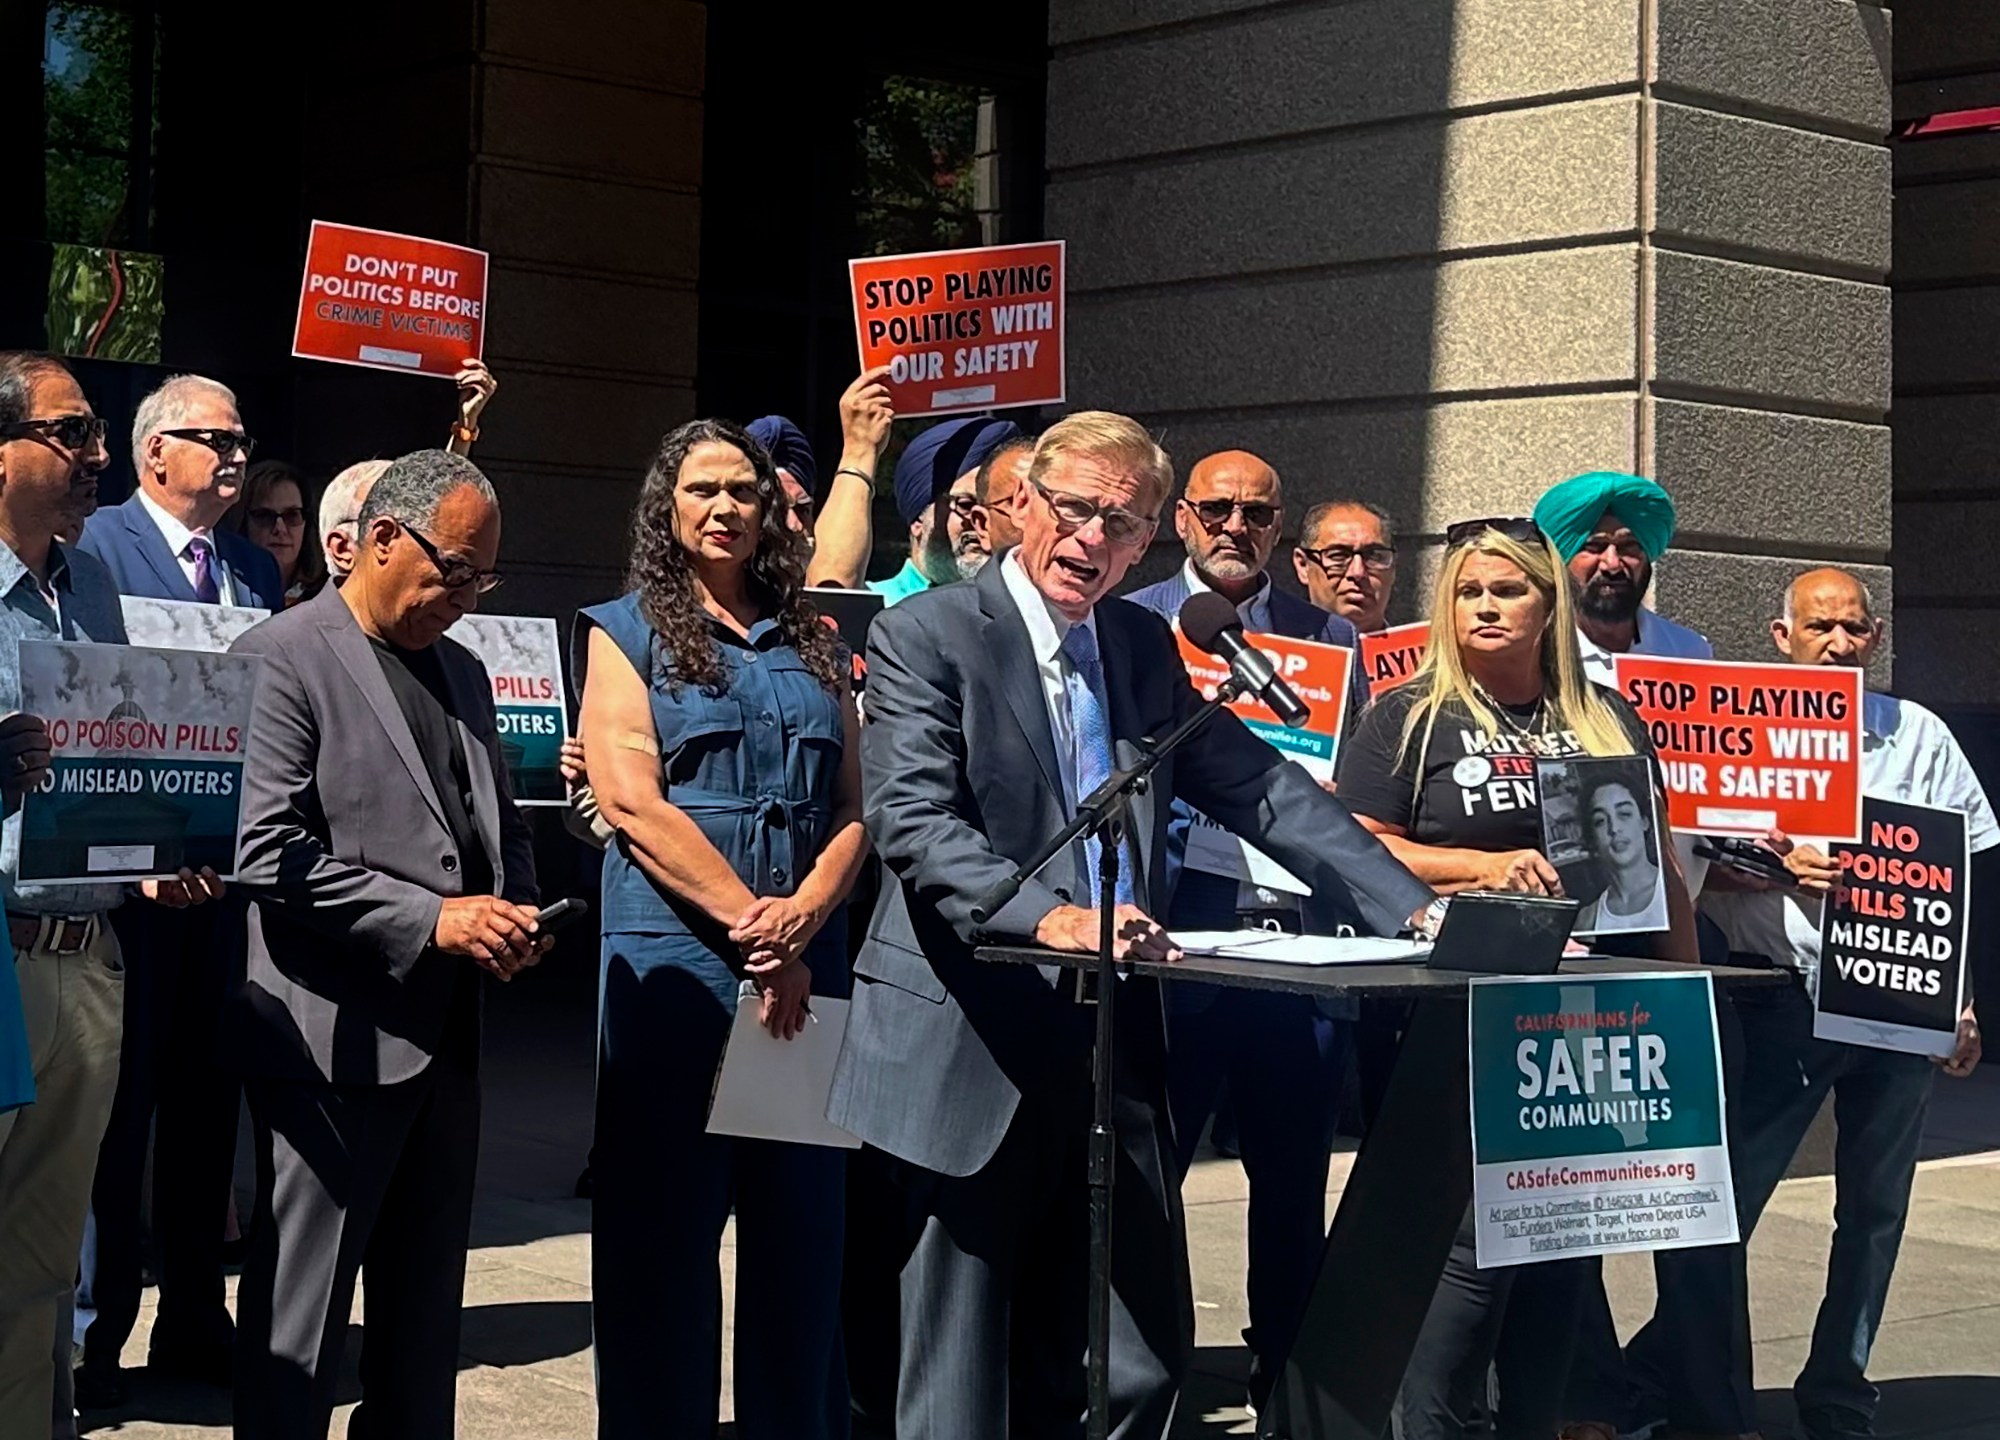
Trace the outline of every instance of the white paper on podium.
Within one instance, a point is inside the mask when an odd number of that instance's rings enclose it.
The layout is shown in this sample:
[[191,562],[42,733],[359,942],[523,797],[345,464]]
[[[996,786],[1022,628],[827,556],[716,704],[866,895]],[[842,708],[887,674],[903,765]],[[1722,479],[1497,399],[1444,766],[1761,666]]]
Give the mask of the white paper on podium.
[[737,1014],[718,1074],[706,1129],[708,1133],[854,1149],[862,1142],[824,1118],[835,1065],[843,1041],[850,1005],[846,1000],[815,996],[811,1000],[811,1017],[803,1030],[789,1041],[774,1036],[759,1022],[760,997],[747,983],[739,997]]
[[1418,963],[1428,958],[1432,947],[1429,941],[1372,937],[1301,935],[1261,930],[1172,932],[1172,939],[1186,954],[1282,962],[1307,966]]

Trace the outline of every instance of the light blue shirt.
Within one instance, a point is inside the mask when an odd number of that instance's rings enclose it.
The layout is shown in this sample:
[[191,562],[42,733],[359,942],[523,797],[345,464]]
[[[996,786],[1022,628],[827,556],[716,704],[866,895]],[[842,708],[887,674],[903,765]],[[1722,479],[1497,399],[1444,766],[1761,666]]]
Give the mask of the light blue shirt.
[[[48,592],[11,548],[0,543],[0,715],[21,709],[19,642],[23,639],[125,644],[126,636],[118,592],[106,568],[91,556],[52,543],[47,564]],[[123,884],[16,886],[22,827],[18,811],[0,829],[0,888],[9,914],[54,914],[82,916],[105,912],[119,904],[128,891]]]
[[866,582],[866,588],[884,597],[885,607],[892,606],[904,599],[931,588],[930,583],[911,559],[893,576],[885,580]]

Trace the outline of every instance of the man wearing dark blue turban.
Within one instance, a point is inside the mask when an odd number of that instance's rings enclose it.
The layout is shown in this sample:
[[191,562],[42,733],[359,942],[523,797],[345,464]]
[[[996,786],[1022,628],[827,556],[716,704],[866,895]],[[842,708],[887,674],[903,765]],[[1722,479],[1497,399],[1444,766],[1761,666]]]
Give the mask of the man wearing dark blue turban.
[[812,534],[817,478],[817,466],[810,443],[800,427],[782,415],[767,415],[749,423],[747,430],[769,453],[790,503],[788,522],[792,528],[810,538]]
[[910,558],[894,578],[868,584],[891,605],[925,589],[972,577],[990,556],[976,521],[978,473],[982,464],[997,447],[1022,433],[1013,422],[989,417],[972,417],[944,421],[914,438],[895,465],[894,486],[899,513],[910,531]]

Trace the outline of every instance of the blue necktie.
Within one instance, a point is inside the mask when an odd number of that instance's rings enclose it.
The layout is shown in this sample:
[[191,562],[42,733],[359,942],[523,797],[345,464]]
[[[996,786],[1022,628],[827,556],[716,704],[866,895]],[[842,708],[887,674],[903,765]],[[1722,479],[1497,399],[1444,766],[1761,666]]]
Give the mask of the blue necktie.
[[[1109,776],[1113,768],[1113,752],[1105,700],[1104,679],[1093,630],[1080,623],[1069,628],[1060,647],[1069,664],[1065,672],[1064,685],[1069,708],[1078,801],[1088,796]],[[1091,906],[1096,904],[1100,879],[1100,842],[1091,841],[1088,848]],[[1120,904],[1134,903],[1133,875],[1129,864],[1120,864],[1115,895]]]

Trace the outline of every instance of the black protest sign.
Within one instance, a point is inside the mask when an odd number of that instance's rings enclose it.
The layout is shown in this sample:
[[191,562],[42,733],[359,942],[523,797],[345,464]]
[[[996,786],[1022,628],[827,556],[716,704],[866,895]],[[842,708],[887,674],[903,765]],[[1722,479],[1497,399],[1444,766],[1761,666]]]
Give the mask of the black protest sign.
[[1831,854],[1841,868],[1845,890],[1824,905],[1815,1033],[1818,1038],[1932,1055],[1952,1054],[1963,992],[1970,877],[1967,822],[1962,812],[1865,797],[1862,842],[1835,846]]
[[864,687],[867,634],[873,620],[886,606],[882,594],[865,589],[855,590],[831,587],[816,587],[806,591],[806,597],[819,613],[823,622],[836,629],[853,654],[853,688],[858,692]]

